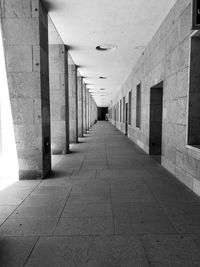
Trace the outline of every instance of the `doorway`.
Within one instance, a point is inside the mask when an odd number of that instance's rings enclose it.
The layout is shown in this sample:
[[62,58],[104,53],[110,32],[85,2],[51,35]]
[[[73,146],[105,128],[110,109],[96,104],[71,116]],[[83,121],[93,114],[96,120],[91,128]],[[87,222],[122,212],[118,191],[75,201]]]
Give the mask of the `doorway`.
[[149,145],[149,154],[160,163],[161,163],[162,147],[162,126],[163,106],[163,81],[150,89],[150,124]]
[[99,121],[106,120],[106,115],[108,112],[108,108],[106,107],[98,107],[98,119]]
[[125,135],[128,135],[128,103],[126,103],[125,117]]

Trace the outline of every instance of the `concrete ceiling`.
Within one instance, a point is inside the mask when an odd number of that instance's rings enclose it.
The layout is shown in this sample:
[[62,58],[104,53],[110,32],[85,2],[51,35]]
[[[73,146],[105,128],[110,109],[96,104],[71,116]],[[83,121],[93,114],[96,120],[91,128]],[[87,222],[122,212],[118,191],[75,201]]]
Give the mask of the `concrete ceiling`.
[[[141,54],[172,7],[176,0],[97,0],[48,0],[52,7],[49,14],[57,29],[64,43],[70,47],[70,54],[74,60],[75,64],[79,66],[79,71],[88,85],[87,86],[97,92],[94,97],[98,106],[108,106],[113,97],[120,88]],[[95,47],[102,44],[113,44],[117,46],[117,49],[110,51],[97,51]],[[100,76],[108,77],[108,79],[99,79]],[[99,89],[104,88],[106,89],[103,91]]]

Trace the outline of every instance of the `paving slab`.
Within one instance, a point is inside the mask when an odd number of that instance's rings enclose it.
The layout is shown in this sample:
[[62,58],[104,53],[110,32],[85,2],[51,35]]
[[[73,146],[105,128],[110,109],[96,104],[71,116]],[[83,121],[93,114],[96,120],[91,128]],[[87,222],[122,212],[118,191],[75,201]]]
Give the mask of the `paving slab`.
[[67,235],[68,236],[89,235],[87,236],[96,235],[110,235],[114,234],[114,228],[113,221],[112,217],[62,217],[59,222],[53,235],[63,236]]
[[79,266],[82,267],[86,267],[87,265],[89,249],[89,237],[41,237],[36,246],[33,252],[26,265],[28,267],[34,267],[43,266],[41,267],[50,266],[64,266],[75,267]]
[[200,198],[195,195],[177,180],[156,162],[107,122],[99,122],[80,140],[81,143],[71,145],[71,153],[67,155],[53,156],[53,171],[45,180],[33,181],[21,181],[16,183],[0,192],[0,266],[35,266],[104,267],[174,266],[199,266],[200,236]]
[[1,237],[0,242],[0,265],[4,267],[19,266],[24,266],[33,248],[37,241],[37,237]]
[[150,235],[148,236],[142,236],[142,240],[147,257],[152,266],[174,266],[178,267],[185,266],[183,267],[190,266],[198,266],[200,261],[200,256],[199,251],[200,247],[200,236],[188,235]]

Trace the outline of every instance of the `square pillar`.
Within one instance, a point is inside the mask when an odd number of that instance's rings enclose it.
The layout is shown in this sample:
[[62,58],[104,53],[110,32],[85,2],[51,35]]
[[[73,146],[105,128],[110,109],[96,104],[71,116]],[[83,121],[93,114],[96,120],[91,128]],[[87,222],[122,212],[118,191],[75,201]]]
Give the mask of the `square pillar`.
[[83,134],[86,133],[86,86],[84,82],[83,85]]
[[68,57],[67,46],[60,44],[53,44],[49,46],[49,60],[50,82],[50,96],[51,118],[51,145],[53,154],[64,154],[69,153],[69,117],[68,94]]
[[91,95],[89,92],[89,125],[90,129],[93,124],[92,123],[92,102]]
[[91,94],[89,94],[90,102],[90,128],[93,124],[92,117],[93,114],[91,113],[93,112],[92,107],[92,98]]
[[11,104],[17,150],[19,165],[19,175],[20,179],[29,179],[44,178],[51,169],[50,132],[49,76],[48,43],[48,29],[47,10],[40,0],[7,0],[1,2],[1,17],[4,39],[5,56],[9,91]]
[[72,59],[68,53],[68,78],[69,106],[69,137],[70,143],[78,143],[78,103],[77,84],[77,68],[75,64],[73,63]]
[[82,82],[82,78],[78,73],[77,80],[78,97],[78,137],[82,137],[83,135],[83,89]]
[[86,131],[90,130],[89,129],[89,92],[87,88],[86,89]]

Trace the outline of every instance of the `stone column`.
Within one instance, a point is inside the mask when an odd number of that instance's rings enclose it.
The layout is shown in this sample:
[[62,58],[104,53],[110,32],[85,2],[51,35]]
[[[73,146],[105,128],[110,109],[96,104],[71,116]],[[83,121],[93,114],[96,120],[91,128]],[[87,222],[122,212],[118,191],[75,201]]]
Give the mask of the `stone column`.
[[82,137],[83,135],[83,104],[82,106],[83,100],[83,94],[82,77],[78,74],[77,78],[77,82],[78,96],[78,137]]
[[83,82],[83,133],[86,133],[86,86]]
[[43,178],[47,175],[51,168],[50,133],[50,116],[49,93],[49,71],[48,48],[48,30],[47,11],[40,0],[7,0],[1,2],[1,16],[4,40],[6,65],[10,97],[17,149],[19,165],[19,175],[20,179],[30,179]]
[[86,131],[90,130],[89,129],[89,101],[88,90],[86,87]]
[[60,44],[53,44],[49,46],[49,54],[50,86],[50,96],[51,118],[51,145],[53,154],[65,154],[69,152],[69,120],[68,122],[69,117],[68,96],[68,57],[67,46]]
[[68,80],[69,100],[69,129],[70,143],[78,143],[78,106],[77,87],[77,68],[75,64],[73,63],[72,59],[68,53],[69,57],[68,58],[69,61],[68,66]]
[[90,118],[89,116],[90,120],[90,128],[93,124],[92,119],[92,114],[93,116],[92,111],[93,113],[92,106],[92,97],[90,93],[89,92],[90,104]]
[[87,107],[88,111],[87,109],[88,115],[88,123],[87,121],[88,125],[88,131],[90,128],[90,94],[88,89],[87,88],[87,93],[88,103]]

